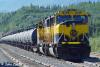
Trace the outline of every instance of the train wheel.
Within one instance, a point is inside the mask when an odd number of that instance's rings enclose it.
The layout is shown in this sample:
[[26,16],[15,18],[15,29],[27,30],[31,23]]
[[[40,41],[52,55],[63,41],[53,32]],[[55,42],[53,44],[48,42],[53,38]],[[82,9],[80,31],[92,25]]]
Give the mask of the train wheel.
[[35,46],[37,47],[37,53],[40,53],[39,46],[40,45]]
[[28,51],[31,51],[31,49],[29,45],[28,46]]
[[48,55],[49,49],[46,43],[43,48],[44,48],[44,53],[47,57]]
[[29,44],[29,51],[31,51],[32,53],[32,48]]
[[54,48],[55,53],[55,57],[58,58],[59,58],[58,54],[57,47]]
[[60,46],[56,45],[54,47],[55,57],[59,59],[61,59],[63,54],[62,48]]
[[33,52],[37,52],[38,50],[38,48],[36,47],[31,48],[33,49]]

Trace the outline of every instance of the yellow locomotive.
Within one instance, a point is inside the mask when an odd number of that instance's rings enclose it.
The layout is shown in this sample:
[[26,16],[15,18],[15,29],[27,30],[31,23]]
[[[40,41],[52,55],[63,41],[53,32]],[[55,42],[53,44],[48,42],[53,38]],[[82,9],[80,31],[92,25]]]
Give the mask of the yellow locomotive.
[[90,52],[91,50],[89,44],[89,40],[88,36],[89,28],[88,24],[89,22],[89,14],[87,12],[75,9],[68,9],[66,10],[57,12],[55,15],[47,17],[47,18],[40,22],[37,28],[37,38],[38,50],[39,52],[44,54],[47,55],[51,55],[59,58],[63,58],[69,60],[80,59],[89,57]]

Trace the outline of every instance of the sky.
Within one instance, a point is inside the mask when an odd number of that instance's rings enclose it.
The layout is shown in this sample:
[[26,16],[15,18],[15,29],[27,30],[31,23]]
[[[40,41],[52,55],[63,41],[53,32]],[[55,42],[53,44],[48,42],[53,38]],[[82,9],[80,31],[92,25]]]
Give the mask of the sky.
[[27,6],[31,4],[35,5],[44,6],[51,6],[55,5],[68,6],[70,4],[76,4],[80,2],[92,1],[92,2],[96,1],[94,2],[100,1],[100,0],[0,0],[0,12],[7,12],[14,11],[22,7],[23,6]]

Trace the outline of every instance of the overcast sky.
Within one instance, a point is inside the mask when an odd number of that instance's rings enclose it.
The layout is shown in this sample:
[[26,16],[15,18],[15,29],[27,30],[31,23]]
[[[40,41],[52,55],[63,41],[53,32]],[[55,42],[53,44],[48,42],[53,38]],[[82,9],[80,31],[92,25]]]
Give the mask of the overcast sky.
[[0,0],[0,12],[5,12],[14,11],[22,7],[23,6],[27,6],[31,4],[32,3],[34,5],[45,6],[49,6],[47,5],[51,6],[56,5],[66,6],[70,4],[75,4],[81,2],[90,1],[94,2],[92,1],[98,2],[96,1],[100,1],[100,0]]

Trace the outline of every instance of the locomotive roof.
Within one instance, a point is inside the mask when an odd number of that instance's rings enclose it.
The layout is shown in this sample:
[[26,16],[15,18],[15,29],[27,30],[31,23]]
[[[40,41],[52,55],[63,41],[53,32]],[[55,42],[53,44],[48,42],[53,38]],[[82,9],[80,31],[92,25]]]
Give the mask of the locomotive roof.
[[59,15],[85,15],[89,16],[89,13],[84,10],[76,9],[66,9],[68,10],[64,10],[56,12],[55,16],[56,14],[56,16]]

